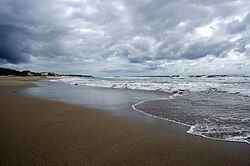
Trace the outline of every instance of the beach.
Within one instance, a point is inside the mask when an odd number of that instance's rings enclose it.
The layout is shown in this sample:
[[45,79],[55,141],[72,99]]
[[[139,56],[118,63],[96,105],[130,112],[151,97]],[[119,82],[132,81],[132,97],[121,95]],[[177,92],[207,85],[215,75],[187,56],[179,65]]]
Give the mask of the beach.
[[250,151],[249,145],[242,143],[225,142],[206,139],[192,135],[184,134],[180,135],[161,128],[149,125],[126,117],[118,116],[110,112],[99,109],[58,101],[28,96],[15,93],[11,90],[18,88],[25,88],[35,86],[34,81],[39,80],[35,78],[6,77],[1,77],[0,82],[0,165],[249,165],[250,161],[249,157]]

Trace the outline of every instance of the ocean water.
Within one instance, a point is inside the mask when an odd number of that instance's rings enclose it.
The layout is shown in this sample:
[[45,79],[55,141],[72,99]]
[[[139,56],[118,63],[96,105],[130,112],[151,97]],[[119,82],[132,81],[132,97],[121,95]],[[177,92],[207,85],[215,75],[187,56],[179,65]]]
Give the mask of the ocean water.
[[[207,138],[229,141],[233,141],[250,143],[250,77],[242,76],[176,76],[168,77],[110,77],[100,78],[64,77],[57,79],[49,80],[54,83],[58,83],[56,82],[82,87],[99,87],[113,89],[127,89],[159,92],[160,93],[166,92],[166,95],[161,95],[165,97],[155,99],[142,97],[137,103],[130,105],[133,109],[139,112],[159,119],[166,120],[181,124],[189,127],[188,133],[201,136]],[[123,92],[125,97],[127,95]]]
[[201,77],[193,76],[170,76],[168,77],[104,77],[92,78],[70,77],[64,77],[58,80],[51,80],[53,81],[57,81],[75,85],[97,87],[115,88],[122,89],[132,89],[147,90],[160,91],[171,92],[179,90],[183,90],[196,92],[205,91],[213,91],[233,93],[237,93],[246,96],[250,96],[250,77],[244,76],[199,76]]

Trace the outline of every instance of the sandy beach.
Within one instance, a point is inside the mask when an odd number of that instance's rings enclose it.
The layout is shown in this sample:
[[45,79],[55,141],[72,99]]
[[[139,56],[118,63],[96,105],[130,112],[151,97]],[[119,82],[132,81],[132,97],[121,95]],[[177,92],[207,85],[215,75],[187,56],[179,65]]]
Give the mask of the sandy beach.
[[26,96],[10,92],[15,88],[24,88],[36,85],[32,82],[40,78],[35,78],[1,77],[0,83],[0,165],[228,165],[250,165],[250,160],[249,155],[250,149],[249,145],[241,143],[233,143],[210,140],[190,135],[181,137],[176,134],[129,119],[114,115],[106,111],[55,101]]

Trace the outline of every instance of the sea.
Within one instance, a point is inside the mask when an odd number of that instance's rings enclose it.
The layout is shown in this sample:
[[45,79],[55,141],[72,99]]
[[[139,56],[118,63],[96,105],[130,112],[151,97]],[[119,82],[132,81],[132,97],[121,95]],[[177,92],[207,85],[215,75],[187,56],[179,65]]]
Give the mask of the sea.
[[[131,111],[135,111],[141,114],[158,119],[175,123],[188,127],[187,133],[200,136],[206,138],[226,141],[250,143],[250,77],[239,75],[210,75],[186,76],[175,75],[171,76],[154,76],[118,77],[94,77],[90,78],[80,77],[59,77],[56,79],[50,79],[47,83],[47,91],[38,87],[28,89],[24,93],[29,94],[57,96],[61,97],[65,95],[71,95],[70,99],[92,106],[114,110],[124,109],[125,106],[131,108]],[[64,85],[72,88],[70,92],[62,93],[64,90],[55,92],[57,85]]]

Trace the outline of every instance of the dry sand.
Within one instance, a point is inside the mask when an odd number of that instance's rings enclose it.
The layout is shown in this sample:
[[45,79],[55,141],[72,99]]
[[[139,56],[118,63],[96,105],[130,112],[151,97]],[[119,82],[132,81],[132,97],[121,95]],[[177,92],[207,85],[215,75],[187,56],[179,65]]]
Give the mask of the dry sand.
[[31,82],[38,78],[30,78],[2,77],[0,80],[0,165],[228,165],[250,165],[250,159],[248,158],[250,150],[249,145],[234,143],[228,143],[217,141],[213,141],[194,136],[181,137],[172,133],[134,121],[122,117],[118,117],[109,112],[101,110],[74,105],[61,102],[47,100],[15,94],[8,91],[14,88],[21,88],[35,85]]

